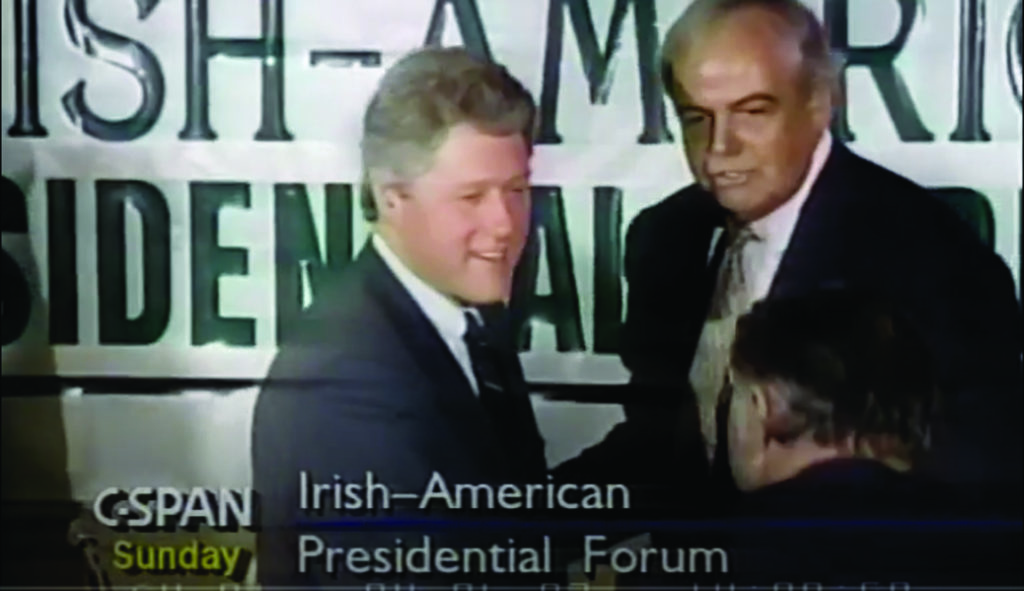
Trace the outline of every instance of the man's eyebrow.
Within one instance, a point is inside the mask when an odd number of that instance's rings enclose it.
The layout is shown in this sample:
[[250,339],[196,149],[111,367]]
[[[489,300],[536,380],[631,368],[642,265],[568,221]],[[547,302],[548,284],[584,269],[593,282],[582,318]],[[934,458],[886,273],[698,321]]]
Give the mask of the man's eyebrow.
[[712,110],[706,108],[699,105],[692,104],[688,103],[683,103],[678,106],[678,112],[687,112],[710,113]]
[[486,182],[482,181],[474,181],[470,180],[472,181],[457,182],[453,184],[454,189],[458,191],[476,191],[481,190],[486,187]]
[[[477,180],[470,180],[454,183],[455,189],[464,191],[481,190],[493,185],[495,181],[483,179]],[[529,183],[529,175],[517,175],[499,183],[503,185],[508,185],[524,183]]]
[[767,102],[773,104],[777,104],[779,99],[775,96],[767,93],[757,93],[743,97],[729,105],[733,108],[741,108],[755,102]]
[[[757,93],[748,95],[730,103],[729,107],[733,109],[740,108],[756,102],[767,102],[775,105],[779,102],[777,97],[771,94],[765,93]],[[678,108],[679,112],[706,113],[710,113],[714,110],[702,106],[690,103],[681,103]]]

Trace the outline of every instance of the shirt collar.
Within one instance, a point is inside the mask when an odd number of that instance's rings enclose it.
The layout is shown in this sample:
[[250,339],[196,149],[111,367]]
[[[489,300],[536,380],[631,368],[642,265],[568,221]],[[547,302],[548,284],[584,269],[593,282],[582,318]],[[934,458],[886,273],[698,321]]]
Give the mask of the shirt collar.
[[826,130],[819,141],[812,155],[808,170],[801,185],[795,194],[778,208],[766,216],[751,223],[751,228],[759,240],[763,241],[772,247],[785,248],[796,225],[799,214],[821,172],[830,153],[832,145],[832,137],[830,132]]
[[461,341],[466,330],[465,310],[419,277],[398,257],[378,234],[373,234],[371,240],[373,246],[389,268],[435,327],[444,339]]

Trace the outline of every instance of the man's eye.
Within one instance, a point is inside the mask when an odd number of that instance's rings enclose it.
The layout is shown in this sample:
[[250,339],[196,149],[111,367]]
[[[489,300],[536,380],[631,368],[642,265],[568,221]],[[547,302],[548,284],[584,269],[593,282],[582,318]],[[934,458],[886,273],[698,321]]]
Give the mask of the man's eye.
[[768,114],[769,111],[767,107],[755,107],[753,108],[749,108],[743,111],[745,114],[752,115],[763,115]]
[[475,192],[473,193],[466,194],[461,197],[461,200],[471,202],[477,202],[483,198],[484,194],[480,192]]
[[683,124],[689,126],[697,125],[705,121],[706,117],[702,115],[684,115],[682,119]]

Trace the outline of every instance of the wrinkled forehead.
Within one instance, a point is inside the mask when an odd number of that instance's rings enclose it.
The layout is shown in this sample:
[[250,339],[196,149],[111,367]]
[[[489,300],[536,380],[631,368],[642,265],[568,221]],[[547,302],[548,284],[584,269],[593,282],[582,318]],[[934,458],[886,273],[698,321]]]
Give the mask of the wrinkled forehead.
[[672,59],[672,73],[681,96],[697,102],[714,102],[739,98],[748,94],[780,91],[799,82],[803,60],[798,33],[780,17],[762,9],[745,9],[723,16],[705,25],[692,24],[691,32],[675,50]]

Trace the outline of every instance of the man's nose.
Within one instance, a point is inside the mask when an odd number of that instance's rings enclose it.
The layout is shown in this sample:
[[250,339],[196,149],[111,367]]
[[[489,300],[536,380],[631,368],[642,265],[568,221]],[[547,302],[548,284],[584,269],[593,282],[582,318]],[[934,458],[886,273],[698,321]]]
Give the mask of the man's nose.
[[708,154],[718,156],[727,156],[735,154],[738,150],[739,143],[735,134],[732,123],[728,114],[715,118],[711,125],[711,133],[709,139]]
[[513,198],[507,195],[505,191],[500,188],[493,188],[487,195],[485,201],[483,215],[485,222],[485,226],[493,236],[504,239],[510,236],[515,226],[515,216]]

